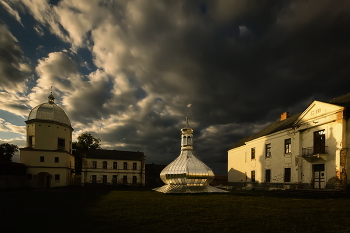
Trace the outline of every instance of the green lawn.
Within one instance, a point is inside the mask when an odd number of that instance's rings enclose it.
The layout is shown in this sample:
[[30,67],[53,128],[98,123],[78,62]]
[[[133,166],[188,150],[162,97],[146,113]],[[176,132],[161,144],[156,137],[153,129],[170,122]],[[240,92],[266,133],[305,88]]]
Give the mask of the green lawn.
[[77,188],[67,189],[36,190],[0,191],[0,232],[90,232],[233,232],[346,232],[350,232],[350,198],[318,199],[310,199],[271,196],[269,192],[233,192],[226,194],[168,195],[148,190],[144,188],[125,190],[102,190]]

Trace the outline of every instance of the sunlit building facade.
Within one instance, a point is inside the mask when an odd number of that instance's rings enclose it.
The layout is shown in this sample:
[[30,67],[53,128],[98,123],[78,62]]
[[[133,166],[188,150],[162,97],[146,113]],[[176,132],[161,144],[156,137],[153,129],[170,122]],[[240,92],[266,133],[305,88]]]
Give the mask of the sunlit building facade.
[[193,129],[189,128],[188,122],[188,118],[186,118],[186,127],[181,129],[181,152],[179,156],[172,162],[161,171],[160,176],[161,180],[166,184],[161,187],[153,189],[153,190],[164,193],[195,193],[218,192],[227,192],[224,190],[213,187],[209,185],[214,178],[214,174],[210,168],[197,158],[193,155]]
[[228,184],[234,188],[289,189],[344,189],[350,182],[347,172],[350,168],[349,164],[350,126],[349,114],[350,100],[350,94],[333,99],[329,102],[313,101],[303,112],[290,116],[287,112],[282,114],[279,121],[274,122],[258,133],[249,137],[243,139],[228,151]]

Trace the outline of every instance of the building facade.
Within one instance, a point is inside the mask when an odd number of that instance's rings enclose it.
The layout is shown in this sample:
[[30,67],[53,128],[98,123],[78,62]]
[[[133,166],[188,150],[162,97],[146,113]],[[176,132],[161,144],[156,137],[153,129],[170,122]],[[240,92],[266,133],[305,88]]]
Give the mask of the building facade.
[[242,187],[252,187],[264,189],[279,188],[291,189],[295,188],[312,189],[344,189],[350,182],[347,172],[350,168],[349,164],[350,124],[348,109],[350,106],[350,93],[341,97],[335,98],[328,102],[314,101],[301,113],[290,116],[286,113],[282,114],[279,121],[273,123],[258,133],[249,137],[243,139],[228,151],[228,179],[229,185],[239,188]]
[[71,126],[70,120],[63,110],[59,106],[55,104],[53,95],[51,94],[47,103],[40,104],[31,110],[31,111],[26,122],[26,132],[27,134],[26,147],[20,149],[20,162],[27,167],[27,186],[34,188],[47,188],[71,185],[73,184],[74,168],[74,157],[71,153],[72,143],[72,133],[73,129]]
[[81,175],[82,185],[100,184],[111,185],[115,186],[118,185],[126,185],[145,186],[145,157],[143,152],[134,152],[128,151],[110,150],[96,149],[94,150],[90,150],[86,152],[82,159],[82,173]]

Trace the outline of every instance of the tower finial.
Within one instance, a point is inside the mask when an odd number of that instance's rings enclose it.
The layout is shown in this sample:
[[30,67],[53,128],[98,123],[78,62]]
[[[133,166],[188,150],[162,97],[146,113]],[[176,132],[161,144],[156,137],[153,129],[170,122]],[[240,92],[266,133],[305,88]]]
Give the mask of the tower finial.
[[186,128],[188,128],[189,127],[188,118],[186,115]]
[[51,93],[48,97],[48,101],[50,104],[54,104],[54,100],[55,100],[54,96],[52,94],[52,85],[51,88]]

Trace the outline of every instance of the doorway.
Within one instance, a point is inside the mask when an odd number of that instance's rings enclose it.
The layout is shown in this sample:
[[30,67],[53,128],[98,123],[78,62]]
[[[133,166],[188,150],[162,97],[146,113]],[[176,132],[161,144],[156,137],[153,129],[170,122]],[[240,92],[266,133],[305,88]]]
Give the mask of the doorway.
[[40,172],[37,177],[38,177],[37,182],[38,180],[38,188],[48,189],[51,188],[51,180],[52,176],[49,173],[45,172]]
[[325,187],[325,168],[324,164],[314,164],[313,167],[313,172],[314,188],[317,189],[324,189]]

